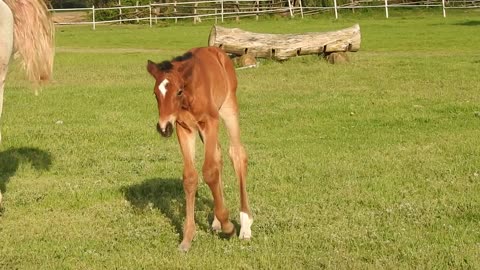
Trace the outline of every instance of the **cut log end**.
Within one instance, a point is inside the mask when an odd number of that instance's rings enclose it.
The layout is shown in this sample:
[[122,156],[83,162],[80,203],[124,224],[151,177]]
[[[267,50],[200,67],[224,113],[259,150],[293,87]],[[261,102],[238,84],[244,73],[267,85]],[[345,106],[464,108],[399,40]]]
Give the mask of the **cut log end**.
[[326,53],[324,56],[324,57],[328,63],[333,64],[338,64],[347,63],[350,61],[347,53],[345,52],[334,52],[332,53]]
[[256,65],[257,62],[256,59],[254,55],[250,53],[247,53],[238,58],[237,63],[238,66],[243,67],[248,66],[252,66]]

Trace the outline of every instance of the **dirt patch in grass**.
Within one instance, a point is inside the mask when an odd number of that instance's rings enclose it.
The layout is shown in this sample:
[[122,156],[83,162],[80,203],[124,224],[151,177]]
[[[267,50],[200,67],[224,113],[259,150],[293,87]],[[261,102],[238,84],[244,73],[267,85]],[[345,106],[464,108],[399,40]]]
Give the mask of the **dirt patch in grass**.
[[87,12],[85,11],[69,11],[65,12],[55,12],[53,13],[53,17],[54,23],[74,23],[83,22],[87,21]]

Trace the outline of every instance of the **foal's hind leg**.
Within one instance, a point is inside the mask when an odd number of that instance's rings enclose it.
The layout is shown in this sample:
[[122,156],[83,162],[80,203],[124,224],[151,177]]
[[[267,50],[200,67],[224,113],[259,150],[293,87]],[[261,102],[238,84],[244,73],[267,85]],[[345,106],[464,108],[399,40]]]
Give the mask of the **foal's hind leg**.
[[238,114],[238,110],[236,98],[231,98],[225,102],[220,110],[220,114],[225,123],[225,125],[228,131],[230,141],[229,154],[231,160],[239,183],[240,197],[240,216],[241,228],[239,236],[240,239],[250,239],[252,235],[251,230],[251,226],[253,222],[253,218],[249,208],[247,191],[246,188],[247,164],[247,154],[240,140],[240,132]]
[[223,192],[221,177],[222,164],[220,148],[218,142],[218,119],[211,119],[205,122],[205,124],[201,129],[204,140],[205,148],[205,159],[203,167],[203,172],[204,180],[211,190],[214,201],[214,213],[215,217],[212,226],[213,229],[218,231],[220,228],[225,234],[230,235],[234,234],[235,228],[229,219],[229,212],[225,206]]

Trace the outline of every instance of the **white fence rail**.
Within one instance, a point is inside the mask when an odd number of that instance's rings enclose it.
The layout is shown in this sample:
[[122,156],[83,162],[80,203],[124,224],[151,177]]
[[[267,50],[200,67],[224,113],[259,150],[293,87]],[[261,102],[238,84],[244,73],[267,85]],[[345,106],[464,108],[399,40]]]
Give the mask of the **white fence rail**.
[[263,14],[280,14],[291,17],[315,14],[333,11],[336,19],[338,19],[338,11],[346,9],[353,10],[367,8],[384,8],[386,18],[389,18],[389,8],[425,8],[434,7],[441,8],[445,18],[447,9],[465,9],[480,8],[480,0],[421,0],[413,2],[404,3],[397,0],[365,0],[352,0],[349,4],[337,5],[337,0],[333,0],[333,7],[302,6],[302,0],[287,0],[276,2],[269,0],[213,0],[182,2],[175,1],[168,3],[154,3],[147,5],[121,6],[119,0],[119,6],[106,8],[100,8],[93,6],[89,8],[50,9],[56,15],[75,12],[84,13],[84,17],[89,19],[82,21],[68,20],[68,16],[61,20],[55,19],[55,24],[61,25],[84,24],[91,24],[93,29],[99,24],[148,21],[150,26],[160,20],[171,20],[175,21],[189,19],[196,23],[206,20],[223,21],[228,18],[253,17],[257,18]]

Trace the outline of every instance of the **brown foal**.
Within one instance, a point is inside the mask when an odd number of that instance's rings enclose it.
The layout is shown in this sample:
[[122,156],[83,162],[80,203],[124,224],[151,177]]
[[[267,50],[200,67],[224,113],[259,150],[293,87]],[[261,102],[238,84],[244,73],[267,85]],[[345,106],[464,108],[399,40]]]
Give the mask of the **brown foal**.
[[229,219],[229,212],[224,204],[223,189],[221,178],[222,164],[220,147],[218,138],[219,126],[219,118],[222,118],[227,129],[230,141],[229,154],[239,183],[240,195],[240,220],[241,228],[239,236],[242,239],[250,239],[253,219],[249,208],[246,187],[247,163],[247,154],[240,140],[239,115],[236,94],[237,80],[234,68],[230,58],[220,49],[215,47],[193,48],[183,55],[175,58],[171,61],[165,61],[158,64],[148,60],[147,70],[155,79],[154,91],[158,105],[159,117],[157,129],[162,136],[169,137],[172,133],[174,124],[184,161],[183,182],[184,190],[186,197],[186,217],[184,228],[183,239],[179,247],[182,251],[188,251],[195,233],[194,209],[195,197],[198,184],[198,176],[195,166],[195,147],[196,135],[198,131],[204,144],[205,157],[202,171],[204,180],[212,191],[214,204],[214,219],[211,227],[216,231],[221,230],[228,235],[234,235],[235,227]]

